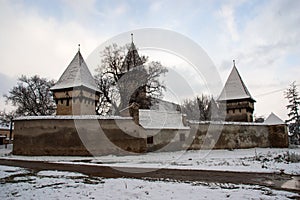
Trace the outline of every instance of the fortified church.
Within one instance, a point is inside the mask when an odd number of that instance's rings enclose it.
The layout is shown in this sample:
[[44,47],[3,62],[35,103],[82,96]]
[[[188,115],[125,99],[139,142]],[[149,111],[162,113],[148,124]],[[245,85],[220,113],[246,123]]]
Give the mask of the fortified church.
[[[79,45],[78,51],[71,62],[61,76],[55,85],[51,88],[55,102],[56,102],[57,108],[56,115],[95,115],[96,106],[99,100],[100,92],[91,73],[88,68],[81,54]],[[254,103],[256,102],[251,95],[240,75],[235,65],[235,61],[233,61],[233,67],[231,72],[220,95],[217,100],[219,106],[226,106],[226,116],[225,121],[248,122],[252,122],[253,120]],[[144,64],[138,53],[136,46],[132,40],[127,54],[123,63],[122,69],[126,69],[127,72],[136,67]],[[176,111],[180,110],[176,104],[160,100],[158,104],[162,104],[164,102],[165,107],[170,107],[166,109]],[[132,97],[128,101],[131,105],[137,98]],[[139,90],[145,98],[146,92],[143,92],[145,88]],[[126,90],[131,91],[128,85]],[[121,76],[125,74],[126,72],[122,72]],[[141,109],[149,108],[150,106]],[[154,106],[152,107],[158,107],[158,105]],[[135,103],[139,103],[136,100]]]
[[[226,107],[226,113],[225,121],[187,121],[176,104],[161,100],[151,109],[147,104],[142,103],[147,97],[143,83],[136,92],[128,85],[127,89],[130,95],[127,100],[128,104],[124,106],[120,116],[110,116],[104,117],[96,115],[96,108],[101,94],[87,65],[84,60],[79,48],[76,54],[55,85],[51,88],[57,107],[56,116],[50,116],[20,117],[15,120],[15,134],[13,150],[13,154],[20,155],[92,155],[119,154],[138,153],[158,150],[163,151],[173,151],[187,149],[203,149],[207,148],[224,149],[264,147],[288,147],[288,138],[286,126],[283,122],[277,119],[276,123],[272,123],[273,115],[267,123],[253,123],[254,100],[241,77],[234,62],[232,70],[216,102],[217,108]],[[123,63],[124,70],[129,71],[143,64],[133,40]],[[124,71],[120,76],[126,75]],[[142,107],[139,105],[147,105]]]

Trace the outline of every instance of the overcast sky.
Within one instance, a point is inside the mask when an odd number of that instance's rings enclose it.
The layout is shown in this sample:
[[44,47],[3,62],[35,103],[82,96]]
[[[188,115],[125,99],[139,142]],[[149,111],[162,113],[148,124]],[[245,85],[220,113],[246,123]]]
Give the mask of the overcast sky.
[[[283,119],[287,119],[285,106],[287,102],[284,98],[283,91],[293,80],[300,84],[300,1],[296,0],[244,1],[203,1],[198,0],[166,1],[162,0],[136,1],[52,0],[38,1],[32,0],[0,0],[0,69],[0,103],[2,111],[4,105],[2,95],[6,93],[16,82],[17,77],[23,74],[30,76],[37,74],[41,76],[57,80],[69,63],[77,51],[77,44],[81,43],[81,51],[85,59],[97,47],[108,39],[120,33],[136,29],[153,27],[171,30],[186,36],[203,48],[214,63],[221,77],[222,81],[226,81],[232,67],[232,60],[236,59],[236,65],[251,94],[257,102],[255,106],[255,115],[267,117],[272,111]],[[166,65],[172,65],[176,68],[182,64],[173,61],[174,62],[162,61]]]

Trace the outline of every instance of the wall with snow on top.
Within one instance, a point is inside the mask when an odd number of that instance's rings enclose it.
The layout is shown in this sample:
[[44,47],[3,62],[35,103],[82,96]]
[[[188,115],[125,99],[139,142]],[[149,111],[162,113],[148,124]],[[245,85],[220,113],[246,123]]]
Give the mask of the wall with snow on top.
[[40,117],[20,118],[15,121],[15,135],[13,149],[13,154],[18,155],[36,155],[69,156],[83,156],[96,155],[140,153],[146,151],[146,137],[144,131],[141,127],[135,125],[131,118],[113,117],[102,118],[100,117],[82,116],[78,117],[74,116],[61,116],[57,117],[51,116],[46,117]]
[[[264,124],[260,123],[226,122],[190,122],[191,131],[194,135],[194,139],[191,145],[190,149],[201,149],[210,148],[203,145],[204,140],[208,140],[207,144],[216,143],[214,146],[214,149],[238,149],[243,148],[264,147],[284,148],[288,147],[288,138],[287,129],[285,124],[271,125]],[[216,141],[215,141],[217,134],[220,134]],[[209,128],[211,131],[207,132]]]

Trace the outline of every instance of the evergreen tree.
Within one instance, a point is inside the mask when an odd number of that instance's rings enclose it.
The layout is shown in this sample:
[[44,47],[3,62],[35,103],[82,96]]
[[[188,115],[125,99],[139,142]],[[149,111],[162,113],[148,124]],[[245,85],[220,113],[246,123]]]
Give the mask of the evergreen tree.
[[289,130],[291,134],[291,142],[297,144],[299,144],[300,142],[300,118],[299,113],[300,101],[299,92],[297,91],[297,87],[295,82],[293,82],[290,86],[285,92],[285,98],[287,98],[289,103],[288,104],[287,106],[286,106],[289,111],[288,115],[290,119],[286,120],[286,122],[290,122],[289,126]]

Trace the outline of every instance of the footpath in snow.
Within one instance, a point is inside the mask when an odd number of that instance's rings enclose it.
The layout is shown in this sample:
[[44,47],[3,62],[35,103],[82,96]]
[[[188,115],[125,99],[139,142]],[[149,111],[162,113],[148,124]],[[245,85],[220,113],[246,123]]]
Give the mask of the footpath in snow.
[[53,162],[78,164],[95,165],[118,167],[133,167],[156,168],[189,169],[213,170],[228,171],[257,172],[270,172],[283,173],[295,175],[300,175],[300,148],[291,149],[287,148],[282,149],[276,148],[259,148],[227,150],[198,150],[188,151],[166,152],[157,152],[123,156],[117,156],[113,155],[93,157],[43,156],[17,156],[11,155],[12,146],[9,146],[6,150],[3,145],[0,148],[0,158],[10,159],[31,160],[35,160]]

